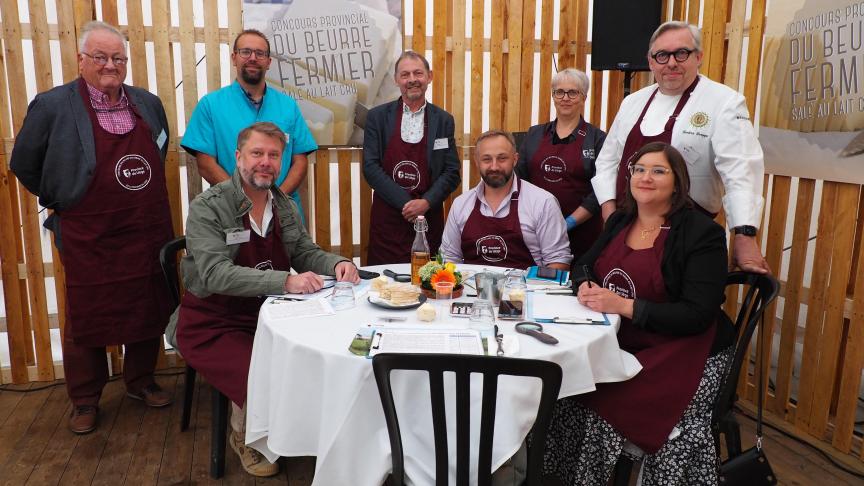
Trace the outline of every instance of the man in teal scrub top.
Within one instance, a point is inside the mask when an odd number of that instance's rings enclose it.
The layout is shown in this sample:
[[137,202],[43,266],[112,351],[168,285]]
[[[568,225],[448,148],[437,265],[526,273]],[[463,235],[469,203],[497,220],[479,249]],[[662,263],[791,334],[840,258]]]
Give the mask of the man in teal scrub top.
[[211,186],[229,179],[235,168],[236,141],[240,131],[256,122],[265,121],[273,122],[285,132],[287,140],[279,176],[276,182],[284,193],[291,196],[300,206],[300,201],[296,191],[305,178],[308,166],[307,155],[318,148],[293,97],[266,86],[265,76],[271,62],[269,41],[259,30],[245,30],[235,39],[231,58],[238,78],[230,85],[204,96],[195,108],[181,143],[185,150],[195,156],[200,174]]

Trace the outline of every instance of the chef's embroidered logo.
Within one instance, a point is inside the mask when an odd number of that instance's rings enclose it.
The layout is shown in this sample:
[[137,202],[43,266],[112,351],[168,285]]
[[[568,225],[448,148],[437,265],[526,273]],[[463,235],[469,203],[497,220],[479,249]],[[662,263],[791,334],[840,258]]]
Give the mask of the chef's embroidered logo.
[[557,182],[561,181],[566,170],[566,164],[562,158],[553,155],[545,158],[541,163],[541,170],[543,175],[543,179],[548,182]]
[[409,160],[399,162],[394,168],[392,175],[393,180],[403,189],[412,190],[418,187],[420,182],[420,173],[418,165],[414,162]]
[[255,267],[256,269],[261,270],[273,270],[274,268],[272,264],[272,261],[268,259],[268,260],[263,261],[258,263]]
[[476,246],[477,254],[486,261],[491,262],[500,262],[507,258],[507,245],[503,238],[497,235],[488,235],[476,240]]
[[121,158],[117,163],[115,169],[115,176],[118,183],[127,190],[134,191],[144,189],[149,183],[152,177],[152,173],[150,165],[142,156],[135,154],[130,154]]
[[692,115],[690,121],[691,125],[695,127],[700,128],[706,126],[710,120],[710,117],[706,113],[702,112],[697,112]]

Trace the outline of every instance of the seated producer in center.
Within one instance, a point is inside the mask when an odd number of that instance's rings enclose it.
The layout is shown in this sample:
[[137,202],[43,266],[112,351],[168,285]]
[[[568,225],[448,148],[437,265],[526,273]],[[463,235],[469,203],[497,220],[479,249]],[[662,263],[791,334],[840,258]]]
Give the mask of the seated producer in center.
[[565,221],[558,202],[551,193],[513,175],[518,155],[513,137],[508,131],[491,130],[480,135],[475,144],[475,161],[482,180],[476,187],[458,197],[453,203],[445,226],[441,248],[445,261],[524,269],[536,265],[565,270],[569,268],[572,257]]
[[[296,203],[275,185],[286,144],[285,132],[271,122],[258,122],[242,130],[238,136],[236,153],[237,167],[232,178],[212,187],[197,197],[190,205],[186,228],[187,254],[182,261],[181,268],[186,291],[166,333],[187,362],[232,401],[230,445],[238,454],[245,471],[257,476],[270,476],[278,473],[278,464],[271,464],[259,453],[245,445],[245,407],[248,373],[259,310],[266,295],[289,293],[312,293],[323,287],[322,275],[335,275],[336,280],[359,283],[358,272],[354,264],[339,256],[325,252],[314,243],[302,226]],[[298,274],[288,273],[293,268]]]

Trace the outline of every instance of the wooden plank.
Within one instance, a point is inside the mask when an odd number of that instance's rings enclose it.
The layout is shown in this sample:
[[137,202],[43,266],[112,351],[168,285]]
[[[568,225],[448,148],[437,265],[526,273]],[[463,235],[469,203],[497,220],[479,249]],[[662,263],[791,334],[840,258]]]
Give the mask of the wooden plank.
[[502,82],[504,63],[503,53],[505,0],[491,0],[491,28],[490,51],[489,92],[489,128],[503,128],[503,104],[498,101],[503,100],[504,96]]
[[76,27],[76,32],[80,32],[83,26],[88,22],[96,19],[94,8],[94,2],[91,0],[74,0],[74,11]]
[[586,71],[587,54],[590,52],[587,36],[590,26],[588,12],[590,0],[576,0],[576,33],[575,59],[573,67],[582,71]]
[[330,194],[329,190],[330,184],[330,154],[327,149],[317,151],[314,165],[315,187],[325,189],[315,192],[315,240],[319,247],[326,251],[330,251],[332,244],[331,240],[330,217]]
[[431,62],[433,70],[439,75],[432,81],[432,102],[437,105],[441,106],[445,106],[446,86],[446,71],[447,67],[446,60],[446,32],[447,0],[434,0],[433,8],[434,18],[438,19],[433,24],[433,33],[432,56]]
[[[463,140],[463,146],[473,146],[474,142],[482,132],[483,110],[483,102],[486,92],[483,88],[484,68],[484,54],[485,50],[483,41],[485,1],[481,0],[473,0],[472,7],[471,72],[470,121],[471,119],[470,135],[468,140]],[[462,180],[467,180],[469,186],[475,185],[480,178],[472,163],[468,163],[468,173],[463,173]],[[470,160],[472,149],[468,148],[466,154]],[[490,96],[490,111],[492,104]]]
[[135,445],[142,428],[142,420],[147,407],[139,401],[128,398],[123,398],[116,417],[105,444],[105,449],[100,459],[92,480],[93,484],[123,484],[127,478]]
[[[227,42],[230,50],[233,45],[233,40],[243,31],[242,0],[228,0],[228,37]],[[230,79],[236,79],[236,71],[231,70],[231,74]]]
[[741,61],[743,45],[745,16],[747,0],[732,0],[732,5],[730,11],[731,18],[729,24],[727,51],[725,65],[724,84],[738,91],[741,68]]
[[609,71],[609,82],[607,94],[607,118],[611,127],[612,120],[614,120],[623,99],[623,72],[619,71]]
[[2,427],[9,418],[14,414],[15,410],[22,398],[26,395],[25,391],[30,390],[33,386],[33,382],[19,385],[5,385],[0,391],[0,427]]
[[553,27],[554,15],[554,0],[541,0],[542,4],[541,11],[540,63],[538,85],[539,98],[538,103],[538,124],[546,123],[550,120],[551,114],[551,101],[552,53]]
[[[15,444],[13,449],[7,457],[2,473],[4,484],[23,484],[28,481],[36,470],[43,453],[50,445],[50,439],[55,430],[64,425],[70,407],[66,393],[63,387],[53,387],[42,391],[45,395],[44,402],[35,408],[37,413],[23,436]],[[66,434],[72,434],[67,429]]]
[[519,130],[520,118],[521,97],[520,82],[523,74],[520,67],[521,63],[522,47],[521,43],[522,35],[522,25],[523,5],[522,0],[507,0],[507,44],[508,48],[506,73],[505,104],[505,114],[504,129],[511,131]]
[[448,100],[452,100],[453,109],[450,111],[454,118],[455,138],[457,149],[464,145],[465,121],[465,71],[466,59],[465,55],[466,43],[465,25],[466,21],[465,2],[461,0],[455,0],[450,4],[453,21],[453,31],[452,35],[453,45],[452,59],[449,64],[452,68],[452,77],[453,81]]
[[3,439],[0,443],[0,465],[4,465],[2,469],[5,473],[8,468],[7,460],[15,454],[18,444],[26,441],[30,427],[34,424],[39,412],[52,392],[51,388],[26,392],[13,412],[0,428],[0,435]]
[[837,199],[833,222],[834,226],[834,243],[832,248],[830,276],[825,289],[826,297],[826,311],[822,334],[818,342],[820,349],[820,355],[815,386],[813,393],[815,398],[809,419],[810,433],[819,437],[825,433],[833,400],[837,374],[838,360],[842,359],[840,350],[844,327],[843,308],[845,296],[845,290],[851,270],[849,263],[851,256],[860,186],[853,184],[838,184]]
[[796,340],[796,335],[799,317],[803,281],[809,236],[809,232],[815,189],[815,181],[811,179],[799,179],[791,249],[789,256],[789,266],[784,295],[784,306],[776,376],[776,382],[774,399],[769,401],[769,407],[782,417],[786,415],[790,395]]
[[[454,87],[453,70],[452,58],[454,53],[453,44],[453,28],[454,24],[453,11],[453,6],[454,0],[441,0],[444,4],[444,15],[436,15],[436,18],[445,20],[443,29],[444,37],[443,41],[444,47],[443,61],[445,66],[444,73],[445,77],[444,90],[444,101],[442,105],[447,112],[453,114],[454,108],[452,96]],[[433,36],[433,52],[434,50],[434,43],[437,36]],[[457,3],[464,5],[461,1],[456,0]],[[464,12],[463,14],[463,23],[464,21]]]
[[575,20],[577,9],[576,0],[560,0],[559,23],[558,60],[557,66],[559,71],[573,66],[576,47]]
[[340,150],[337,152],[338,174],[339,220],[340,236],[340,253],[344,258],[353,259],[353,229],[351,177],[352,165],[351,166],[352,152],[348,150]]
[[[194,14],[191,2],[179,2],[180,35],[182,76],[183,80],[183,98],[184,114],[187,125],[198,102],[196,45],[194,38]],[[186,166],[187,196],[189,201],[202,192],[202,182],[194,156],[184,152],[181,157],[185,158]]]
[[[217,0],[204,0],[204,21],[205,43],[205,61],[207,77],[207,91],[212,92],[221,88],[221,80],[220,49]],[[234,39],[229,40],[229,46],[232,46]]]
[[129,24],[127,32],[129,43],[129,55],[131,59],[130,63],[132,78],[134,85],[143,89],[149,89],[149,79],[146,59],[145,36],[145,28],[143,22],[143,13],[141,0],[127,0],[127,16]]
[[603,71],[591,71],[591,86],[592,92],[590,105],[590,116],[588,120],[594,125],[604,130],[608,129],[601,123],[602,117],[602,106],[604,89],[603,88]]
[[532,111],[534,98],[533,94],[534,76],[534,63],[535,53],[534,49],[535,35],[536,0],[524,0],[522,7],[521,52],[520,73],[516,80],[520,87],[520,97],[518,119],[517,123],[511,130],[524,131],[531,127]]
[[361,175],[360,180],[360,259],[361,265],[366,265],[368,252],[370,224],[370,217],[372,201],[372,192],[371,188],[366,181],[366,178],[362,176],[363,156],[362,151],[357,151],[358,155]]
[[859,243],[857,247],[857,265],[851,267],[858,269],[853,274],[855,291],[853,301],[853,311],[848,328],[848,335],[843,344],[842,354],[845,358],[840,373],[840,383],[834,423],[834,431],[832,439],[832,445],[841,451],[847,453],[851,451],[852,441],[859,401],[859,392],[862,369],[864,369],[864,246]]
[[745,81],[743,93],[745,97],[751,119],[755,119],[755,108],[759,79],[761,58],[762,54],[766,4],[766,0],[752,0],[751,15],[750,21],[747,58],[747,65],[745,75]]
[[412,42],[411,49],[425,56],[426,46],[426,6],[427,2],[413,2]]
[[119,24],[119,18],[117,4],[117,0],[101,0],[102,10],[102,18],[101,20],[105,22],[115,26]]
[[701,0],[689,0],[688,4],[687,15],[687,22],[693,25],[699,25],[700,7]]
[[170,421],[168,425],[164,445],[165,449],[171,451],[162,457],[157,484],[166,485],[188,484],[190,479],[196,427],[202,427],[208,431],[210,423],[200,424],[197,415],[197,411],[200,397],[199,390],[195,390],[190,417],[190,428],[185,431],[180,431],[180,423],[182,419],[183,408],[182,399],[185,388],[185,374],[180,373],[177,378],[173,393],[175,401],[170,410]]
[[[222,485],[223,481],[211,479],[209,473],[211,438],[212,402],[212,395],[215,391],[211,386],[203,384],[203,380],[199,377],[197,389],[195,393],[196,411],[196,418],[194,423],[190,423],[190,429],[184,433],[194,435],[194,445],[189,484],[202,485]],[[226,442],[226,459],[231,456],[236,456]],[[230,409],[228,413],[229,419],[228,433],[230,433]],[[230,471],[226,466],[226,474]]]
[[8,344],[10,362],[13,373],[13,381],[19,383],[28,382],[25,346],[26,323],[24,305],[27,300],[22,299],[22,290],[26,293],[26,288],[18,277],[17,237],[20,233],[15,225],[14,208],[11,188],[15,183],[8,170],[6,154],[1,154],[0,159],[0,267],[5,305]]
[[809,297],[805,332],[800,369],[799,387],[795,425],[800,429],[807,431],[814,401],[819,398],[813,395],[817,381],[819,380],[818,371],[821,331],[826,298],[826,286],[828,282],[834,236],[833,217],[836,207],[838,183],[824,182],[822,189],[822,197],[818,222],[816,246],[811,279],[811,291]]
[[[159,477],[162,462],[164,458],[163,452],[167,445],[166,436],[171,429],[178,430],[180,425],[170,419],[178,414],[173,414],[171,408],[179,408],[182,412],[182,407],[172,406],[173,407],[153,408],[144,406],[145,411],[132,452],[132,458],[126,480],[128,484],[156,484]],[[175,389],[178,381],[176,376],[160,377],[156,380],[162,388],[168,390]],[[181,391],[176,397],[183,396]]]

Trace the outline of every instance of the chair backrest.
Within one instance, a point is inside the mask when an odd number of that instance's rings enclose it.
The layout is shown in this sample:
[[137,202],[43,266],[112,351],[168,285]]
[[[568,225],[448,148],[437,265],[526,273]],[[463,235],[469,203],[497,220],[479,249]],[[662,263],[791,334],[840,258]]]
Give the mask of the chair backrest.
[[167,285],[170,291],[174,306],[175,307],[180,304],[180,290],[179,279],[177,269],[178,253],[186,248],[186,241],[185,236],[181,236],[165,244],[161,249],[159,255],[160,265]]
[[447,485],[449,480],[449,468],[443,378],[445,372],[454,372],[456,385],[456,430],[457,486],[469,484],[470,432],[470,375],[475,372],[483,375],[478,464],[478,486],[491,484],[491,460],[498,381],[500,375],[535,377],[542,381],[542,390],[528,458],[528,486],[539,486],[544,446],[553,408],[560,389],[562,371],[559,365],[548,361],[493,357],[446,354],[393,354],[383,353],[373,357],[373,366],[390,438],[394,484],[404,485],[404,458],[400,430],[389,377],[392,370],[424,370],[428,372],[431,395],[437,486]]
[[[778,281],[772,276],[738,271],[728,273],[726,287],[732,286],[745,285],[745,291],[738,314],[733,322],[737,338],[734,344],[734,353],[733,358],[728,367],[724,382],[720,389],[713,412],[713,424],[730,412],[737,398],[736,392],[739,374],[744,363],[753,334],[763,316],[766,308],[778,295],[780,288]],[[764,332],[772,332],[769,326]]]

